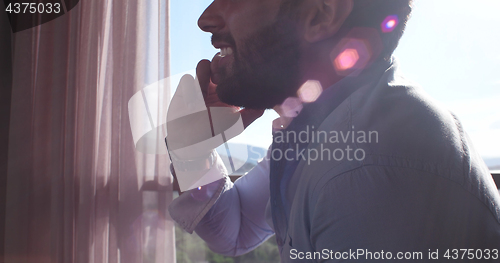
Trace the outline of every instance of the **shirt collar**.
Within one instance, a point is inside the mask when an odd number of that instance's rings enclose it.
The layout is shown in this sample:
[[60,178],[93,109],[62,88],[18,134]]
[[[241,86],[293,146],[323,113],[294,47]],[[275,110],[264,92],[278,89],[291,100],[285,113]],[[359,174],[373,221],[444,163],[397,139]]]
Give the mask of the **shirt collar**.
[[280,105],[278,105],[273,108],[277,113],[280,117],[273,121],[273,130],[279,130],[286,129],[291,122],[295,117],[299,115],[303,108],[303,102],[299,98],[295,97],[290,97],[285,100],[285,102]]
[[274,120],[272,125],[273,131],[286,130],[292,123],[302,122],[301,119],[313,119],[312,122],[321,121],[332,111],[349,95],[361,87],[376,83],[382,74],[390,67],[397,63],[393,57],[388,61],[382,59],[376,62],[369,68],[361,72],[353,72],[353,74],[347,76],[328,88],[323,90],[320,96],[314,102],[308,103],[304,103],[299,97],[289,97],[280,105],[278,105],[273,108],[280,117]]

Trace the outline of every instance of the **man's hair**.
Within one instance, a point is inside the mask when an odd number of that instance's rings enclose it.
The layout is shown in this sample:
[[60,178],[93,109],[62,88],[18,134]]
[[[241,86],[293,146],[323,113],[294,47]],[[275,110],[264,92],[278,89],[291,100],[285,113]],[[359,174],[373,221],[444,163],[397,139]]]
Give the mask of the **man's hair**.
[[[351,13],[344,23],[342,27],[339,31],[338,37],[342,37],[349,32],[352,28],[359,27],[365,27],[377,29],[381,37],[384,47],[381,55],[386,59],[390,58],[390,57],[396,48],[403,33],[412,10],[412,4],[413,0],[353,0],[354,5]],[[293,16],[296,17],[297,8],[300,8],[302,2],[308,0],[283,0],[282,7],[282,11],[287,12]],[[382,32],[382,24],[388,16],[397,16],[399,22],[391,32]]]

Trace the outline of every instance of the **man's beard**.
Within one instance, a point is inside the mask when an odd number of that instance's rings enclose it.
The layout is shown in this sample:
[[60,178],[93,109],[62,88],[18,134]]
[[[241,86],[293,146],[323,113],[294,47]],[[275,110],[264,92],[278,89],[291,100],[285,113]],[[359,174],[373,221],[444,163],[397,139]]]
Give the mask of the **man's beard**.
[[[300,50],[299,45],[299,39],[294,26],[288,19],[282,20],[278,19],[274,24],[258,31],[250,38],[248,38],[240,48],[234,50],[234,60],[230,69],[222,68],[220,74],[221,77],[217,87],[216,91],[220,100],[228,104],[251,109],[270,109],[277,105],[281,104],[288,97],[295,96],[300,86],[299,67]],[[223,36],[227,38],[231,36]]]

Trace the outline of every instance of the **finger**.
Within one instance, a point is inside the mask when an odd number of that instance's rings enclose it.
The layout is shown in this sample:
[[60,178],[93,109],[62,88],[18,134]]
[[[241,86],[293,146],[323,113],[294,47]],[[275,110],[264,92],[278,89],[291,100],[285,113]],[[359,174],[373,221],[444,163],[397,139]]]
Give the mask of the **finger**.
[[239,108],[231,105],[229,105],[225,103],[219,101],[217,102],[211,103],[210,107],[208,108],[222,107],[226,108],[230,108],[233,112],[239,112]]
[[214,95],[217,96],[216,93],[216,91],[217,85],[212,82],[210,82],[208,86],[208,95],[210,96]]
[[210,93],[206,98],[205,96],[205,101],[208,107],[209,106],[213,105],[213,103],[220,102],[220,100],[215,91],[210,91]]
[[243,124],[245,129],[253,122],[257,119],[262,116],[265,110],[264,110],[245,109],[244,109],[240,111],[240,113],[242,117]]
[[196,72],[197,78],[199,82],[202,93],[205,97],[209,94],[208,89],[209,88],[211,72],[210,65],[211,62],[208,60],[201,60],[198,64],[196,68]]

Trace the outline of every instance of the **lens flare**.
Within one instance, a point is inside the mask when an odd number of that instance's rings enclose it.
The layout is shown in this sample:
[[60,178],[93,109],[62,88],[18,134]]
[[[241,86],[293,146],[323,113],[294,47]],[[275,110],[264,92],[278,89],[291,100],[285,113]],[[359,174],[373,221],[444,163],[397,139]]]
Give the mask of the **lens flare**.
[[335,68],[340,71],[344,71],[353,68],[359,59],[359,55],[357,50],[355,49],[349,48],[340,53],[335,60]]
[[319,97],[323,91],[322,86],[320,82],[316,80],[309,80],[305,83],[304,83],[298,91],[298,94],[302,102],[309,103],[316,101]]
[[289,117],[296,117],[298,114],[302,109],[302,103],[300,98],[290,97],[289,96],[281,105],[281,111],[284,116]]
[[386,27],[388,28],[392,28],[396,25],[396,21],[395,20],[391,20],[387,22]]
[[330,58],[333,66],[336,72],[339,76],[357,75],[370,64],[373,60],[377,58],[382,50],[383,44],[380,37],[380,32],[374,28],[359,28],[355,27],[345,37],[341,39],[334,49],[330,53]]
[[381,28],[382,32],[387,33],[392,32],[396,27],[399,23],[399,20],[397,15],[390,15],[385,18],[381,25]]

